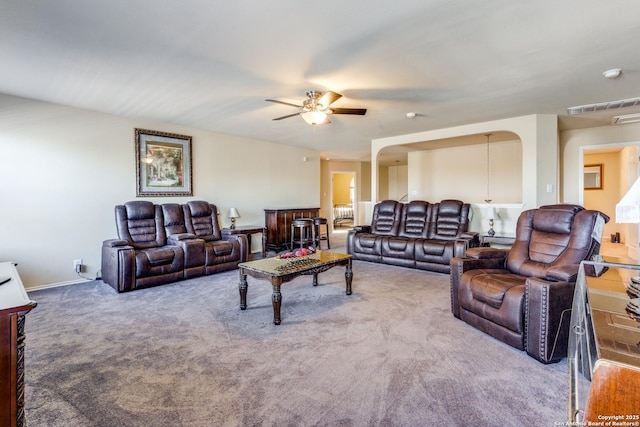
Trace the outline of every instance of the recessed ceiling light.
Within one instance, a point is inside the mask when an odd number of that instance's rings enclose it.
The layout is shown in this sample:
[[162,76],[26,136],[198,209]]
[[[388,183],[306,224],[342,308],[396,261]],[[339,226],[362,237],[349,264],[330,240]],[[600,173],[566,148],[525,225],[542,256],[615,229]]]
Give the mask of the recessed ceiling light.
[[620,76],[622,70],[619,68],[615,68],[617,69],[611,69],[603,72],[603,76],[608,79],[614,79]]

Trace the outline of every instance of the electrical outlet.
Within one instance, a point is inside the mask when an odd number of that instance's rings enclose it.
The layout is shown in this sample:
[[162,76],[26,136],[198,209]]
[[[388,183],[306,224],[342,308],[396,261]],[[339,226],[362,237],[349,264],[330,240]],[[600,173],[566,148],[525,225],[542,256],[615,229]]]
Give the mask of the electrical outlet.
[[74,269],[76,273],[78,273],[82,272],[83,262],[82,264],[82,259],[77,259],[75,260],[74,261]]

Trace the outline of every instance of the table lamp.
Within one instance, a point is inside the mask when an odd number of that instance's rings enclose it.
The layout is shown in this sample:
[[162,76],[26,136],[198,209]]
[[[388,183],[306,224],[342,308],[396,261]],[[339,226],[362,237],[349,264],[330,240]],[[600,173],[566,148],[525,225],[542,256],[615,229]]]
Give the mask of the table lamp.
[[240,216],[239,211],[238,213],[237,209],[232,207],[232,208],[229,209],[229,213],[228,217],[230,218],[231,222],[230,230],[231,229],[235,229],[235,224],[236,218],[239,218]]
[[488,212],[489,224],[490,227],[487,233],[490,236],[494,236],[495,232],[493,228],[494,224],[494,220],[496,216],[496,211],[495,207],[490,207]]

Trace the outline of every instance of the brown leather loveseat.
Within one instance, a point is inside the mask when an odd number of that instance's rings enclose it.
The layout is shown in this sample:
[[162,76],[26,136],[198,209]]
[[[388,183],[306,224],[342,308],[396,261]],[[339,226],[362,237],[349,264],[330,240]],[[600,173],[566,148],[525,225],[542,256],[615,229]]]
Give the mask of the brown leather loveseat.
[[371,226],[357,226],[348,232],[347,241],[347,251],[355,259],[446,273],[450,273],[450,260],[456,256],[462,256],[467,248],[478,246],[478,233],[468,231],[470,205],[457,200],[443,200],[437,204],[417,200],[406,203],[390,200],[386,200],[374,205]]
[[513,347],[525,351],[532,357],[544,363],[557,362],[566,356],[573,294],[580,262],[598,254],[603,226],[610,219],[599,211],[586,210],[579,206],[565,204],[544,206],[523,212],[519,217],[516,228],[516,241],[510,250],[491,248],[474,248],[467,250],[465,257],[454,258],[451,263],[451,308],[454,316]]
[[247,260],[249,250],[246,235],[240,234],[222,238],[218,220],[217,206],[204,201],[190,201],[183,205],[177,204],[156,205],[148,201],[131,201],[115,207],[116,224],[119,239],[111,239],[103,242],[102,251],[102,280],[110,285],[118,292],[122,292],[164,284],[184,279],[237,268],[238,264]]

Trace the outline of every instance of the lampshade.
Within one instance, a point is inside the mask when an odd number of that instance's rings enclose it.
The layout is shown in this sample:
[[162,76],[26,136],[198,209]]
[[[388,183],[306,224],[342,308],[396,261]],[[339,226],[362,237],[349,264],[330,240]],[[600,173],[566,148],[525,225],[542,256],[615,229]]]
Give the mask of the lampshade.
[[232,207],[232,208],[229,209],[229,213],[228,217],[231,218],[239,218],[240,216],[239,211],[238,213],[237,209]]
[[489,207],[487,215],[488,215],[488,219],[495,219],[497,215],[496,214],[496,208],[494,207]]
[[310,124],[314,126],[323,123],[326,119],[327,115],[325,112],[317,111],[308,111],[300,114],[305,121]]
[[616,206],[616,223],[640,223],[640,178],[638,178]]

